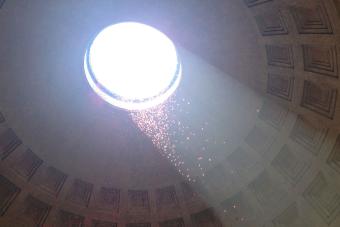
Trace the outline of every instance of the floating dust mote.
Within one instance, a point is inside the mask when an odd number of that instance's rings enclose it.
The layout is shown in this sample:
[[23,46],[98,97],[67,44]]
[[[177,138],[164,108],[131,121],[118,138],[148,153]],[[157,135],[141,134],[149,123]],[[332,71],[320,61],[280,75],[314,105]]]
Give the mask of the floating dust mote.
[[[179,121],[175,119],[175,108],[177,112],[180,105],[175,101],[175,98],[171,97],[173,98],[168,99],[165,103],[161,104],[156,107],[145,110],[138,111],[132,112],[130,114],[133,120],[143,133],[147,135],[158,149],[163,157],[165,157],[175,166],[179,173],[190,181],[195,181],[190,173],[190,169],[186,167],[181,151],[178,152],[176,144],[179,141],[173,141],[173,138],[175,138],[175,134],[184,134],[183,126]],[[186,138],[186,136],[182,138]]]

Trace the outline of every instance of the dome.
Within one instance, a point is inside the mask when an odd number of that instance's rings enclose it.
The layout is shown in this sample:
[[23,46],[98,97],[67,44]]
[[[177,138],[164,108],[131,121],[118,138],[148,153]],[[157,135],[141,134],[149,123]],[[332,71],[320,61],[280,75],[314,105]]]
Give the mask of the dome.
[[[339,1],[304,0],[292,1],[264,0],[160,1],[153,0],[81,1],[0,1],[0,226],[63,226],[120,227],[219,227],[224,226],[261,227],[292,226],[338,227],[340,223],[340,112],[338,107],[340,7]],[[142,110],[132,111],[114,106],[102,99],[88,83],[84,69],[84,56],[90,44],[99,32],[111,25],[132,21],[151,26],[173,41],[180,64],[181,80],[176,90],[165,102]]]

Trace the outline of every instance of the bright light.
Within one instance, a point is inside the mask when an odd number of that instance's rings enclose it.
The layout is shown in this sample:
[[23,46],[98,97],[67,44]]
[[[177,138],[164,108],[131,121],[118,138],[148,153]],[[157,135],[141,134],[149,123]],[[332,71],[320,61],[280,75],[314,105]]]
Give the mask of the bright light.
[[157,105],[165,101],[177,89],[181,76],[181,67],[174,44],[167,36],[154,28],[143,24],[132,22],[126,22],[109,26],[100,32],[95,38],[86,53],[84,65],[87,79],[91,86],[98,95],[111,104],[129,110],[136,110],[149,108]]

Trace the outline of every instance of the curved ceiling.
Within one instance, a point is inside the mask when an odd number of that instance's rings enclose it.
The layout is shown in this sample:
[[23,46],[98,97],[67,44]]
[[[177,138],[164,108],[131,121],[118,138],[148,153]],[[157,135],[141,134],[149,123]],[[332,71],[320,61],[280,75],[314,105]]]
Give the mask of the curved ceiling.
[[[0,226],[127,226],[131,227],[236,226],[336,226],[340,224],[339,113],[337,106],[338,83],[339,1],[334,1],[218,0],[203,3],[195,1],[92,1],[0,1],[0,112]],[[83,57],[88,44],[95,34],[107,25],[122,21],[139,21],[156,27],[172,38],[178,46],[183,65],[183,80],[175,96],[167,103],[159,108],[144,113],[130,113],[111,107],[94,94],[88,85],[83,70]]]

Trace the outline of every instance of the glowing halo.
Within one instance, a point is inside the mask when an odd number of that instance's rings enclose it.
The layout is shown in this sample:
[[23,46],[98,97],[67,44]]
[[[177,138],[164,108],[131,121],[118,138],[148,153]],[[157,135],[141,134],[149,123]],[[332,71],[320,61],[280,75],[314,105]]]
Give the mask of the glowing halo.
[[182,73],[181,65],[177,53],[176,48],[172,41],[164,34],[150,26],[134,22],[125,22],[112,25],[99,32],[90,45],[86,52],[84,60],[84,68],[86,77],[91,87],[99,96],[112,105],[129,110],[139,110],[153,107],[163,102],[171,96],[179,85]]

